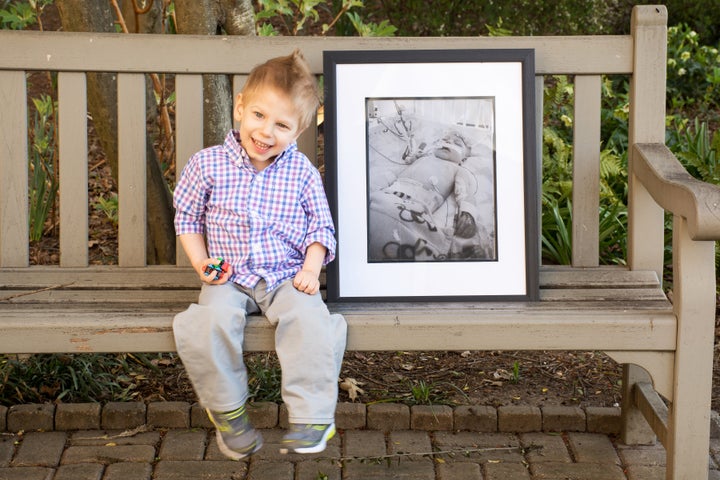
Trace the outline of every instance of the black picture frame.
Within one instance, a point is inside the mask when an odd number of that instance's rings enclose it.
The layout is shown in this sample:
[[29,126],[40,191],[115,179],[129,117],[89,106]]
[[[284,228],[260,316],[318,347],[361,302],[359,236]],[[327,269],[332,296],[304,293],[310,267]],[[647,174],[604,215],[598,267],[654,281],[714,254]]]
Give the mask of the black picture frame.
[[328,199],[337,226],[338,246],[336,259],[327,266],[327,300],[331,303],[367,301],[399,302],[418,301],[534,301],[538,299],[539,239],[539,171],[536,159],[534,57],[533,49],[482,49],[474,50],[436,50],[324,51],[324,111],[325,177]]

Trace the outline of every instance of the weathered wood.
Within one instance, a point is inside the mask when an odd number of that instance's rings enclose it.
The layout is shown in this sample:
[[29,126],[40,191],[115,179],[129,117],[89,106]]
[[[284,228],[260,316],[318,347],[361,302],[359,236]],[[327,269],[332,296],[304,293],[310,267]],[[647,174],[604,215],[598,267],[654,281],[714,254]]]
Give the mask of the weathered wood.
[[[203,80],[201,75],[195,74],[191,75],[177,75],[175,80],[176,96],[176,120],[175,124],[176,152],[176,182],[180,177],[183,169],[192,155],[203,148]],[[189,266],[190,262],[178,239],[176,245],[176,265]]]
[[[42,288],[53,285],[63,285],[72,283],[72,288],[107,289],[123,288],[154,289],[178,288],[183,289],[197,289],[200,283],[196,273],[189,267],[159,266],[133,267],[124,267],[108,265],[95,265],[84,268],[59,268],[55,266],[38,266],[0,269],[0,291],[7,285],[23,289]],[[661,293],[660,284],[654,271],[632,271],[622,266],[604,266],[593,268],[575,268],[567,266],[553,266],[545,265],[539,267],[539,282],[541,289],[624,289],[628,288],[655,289]],[[320,283],[324,283],[323,275]]]
[[59,163],[59,172],[60,224],[64,226],[60,232],[60,250],[62,254],[60,260],[62,267],[88,266],[88,240],[89,236],[88,217],[88,151],[87,128],[87,98],[86,77],[84,73],[72,72],[60,72],[58,76],[59,156],[63,161]]
[[3,61],[0,68],[38,70],[104,71],[247,74],[252,67],[272,57],[288,54],[300,46],[314,73],[322,74],[322,50],[411,50],[434,49],[530,48],[536,51],[536,69],[538,74],[632,74],[633,42],[630,36],[476,37],[281,37],[246,37],[236,36],[220,37],[186,35],[116,34],[84,34],[45,32],[14,32],[0,31],[0,43],[3,47]]
[[667,440],[668,422],[668,408],[649,383],[641,382],[635,384],[633,388],[634,400],[644,415],[653,431],[660,441],[665,444]]
[[[629,113],[628,138],[631,146],[637,143],[664,143],[665,135],[666,60],[667,26],[667,9],[653,7],[644,9],[634,9],[631,22],[631,30],[634,40],[633,74],[631,78],[629,101],[632,106]],[[630,150],[628,161],[628,263],[632,269],[653,270],[662,278],[664,256],[663,239],[664,214],[662,209],[652,199],[643,183],[636,178],[634,153]]]
[[118,220],[119,226],[118,245],[119,265],[124,266],[144,266],[146,262],[147,221],[146,202],[146,160],[145,81],[144,75],[123,73],[118,75],[118,150],[119,154],[118,201]]
[[664,446],[677,454],[668,458],[667,466],[668,478],[705,478],[707,474],[707,454],[694,448],[698,445],[705,446],[710,434],[710,406],[712,391],[713,360],[715,333],[716,289],[716,275],[714,261],[715,241],[693,241],[690,236],[686,219],[676,215],[673,221],[673,245],[674,311],[678,319],[675,365],[675,378],[672,411],[669,420],[669,430]]
[[636,174],[646,187],[656,202],[666,210],[687,219],[690,237],[694,240],[710,240],[720,237],[720,187],[696,179],[689,174],[678,160],[664,144],[656,143],[652,144],[637,144],[633,146],[634,167]]
[[[545,309],[540,311],[529,309],[486,311],[446,309],[435,314],[423,305],[413,309],[366,311],[341,310],[349,324],[348,349],[370,351],[397,350],[627,350],[670,351],[674,349],[675,321],[672,313],[659,311],[651,314],[618,310],[589,312]],[[55,308],[3,308],[0,326],[0,351],[7,353],[59,352],[174,351],[172,339],[172,319],[176,311],[159,308],[115,308],[111,305],[83,309],[70,309],[59,305]],[[253,334],[246,336],[247,351],[263,351],[273,348],[274,328],[262,317],[252,317],[248,327]],[[106,343],[106,332],[114,332],[112,342]],[[149,331],[153,338],[143,338]]]
[[600,176],[601,80],[600,75],[575,75],[575,90],[573,132],[573,188],[572,203],[573,213],[572,232],[573,244],[578,246],[572,250],[572,265],[580,267],[590,267],[597,266],[599,262],[599,208]]
[[29,230],[28,225],[28,175],[27,165],[28,153],[27,124],[25,72],[21,69],[17,71],[0,71],[0,103],[3,113],[0,118],[0,267],[16,267],[27,266],[29,250],[28,241]]

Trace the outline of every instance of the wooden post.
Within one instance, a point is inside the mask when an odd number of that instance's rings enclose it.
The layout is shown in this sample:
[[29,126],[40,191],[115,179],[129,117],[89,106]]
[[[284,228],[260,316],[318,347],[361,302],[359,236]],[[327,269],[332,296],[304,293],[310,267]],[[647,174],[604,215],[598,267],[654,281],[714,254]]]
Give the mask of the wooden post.
[[[664,143],[665,129],[667,11],[664,6],[635,6],[632,13],[631,32],[634,39],[633,71],[630,89],[629,156],[628,178],[629,182],[628,205],[628,264],[632,270],[655,270],[661,283],[663,276],[664,236],[664,211],[656,203],[645,188],[634,175],[632,146],[636,143]],[[642,444],[654,442],[655,436],[636,407],[627,400],[632,398],[632,387],[635,382],[649,380],[645,371],[634,365],[623,365],[623,420],[622,435],[623,441],[628,444]]]

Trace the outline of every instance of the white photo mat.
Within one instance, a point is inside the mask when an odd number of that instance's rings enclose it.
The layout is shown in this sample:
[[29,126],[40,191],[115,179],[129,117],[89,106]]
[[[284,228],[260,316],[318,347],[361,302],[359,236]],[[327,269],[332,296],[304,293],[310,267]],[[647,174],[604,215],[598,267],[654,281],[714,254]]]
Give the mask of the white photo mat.
[[[329,300],[386,299],[390,300],[475,298],[480,299],[512,298],[529,299],[534,298],[537,281],[527,275],[537,275],[537,266],[528,269],[528,262],[538,262],[528,244],[527,227],[538,221],[528,209],[526,194],[537,195],[526,190],[533,182],[527,182],[528,166],[529,139],[535,139],[525,131],[533,121],[534,110],[527,107],[528,85],[523,84],[523,61],[390,62],[368,63],[336,62],[331,76],[333,99],[326,98],[326,118],[332,118],[335,130],[324,134],[335,136],[330,143],[334,151],[326,153],[327,172],[334,177],[327,182],[333,185],[329,197],[335,215],[338,237],[338,258],[328,272]],[[407,99],[459,99],[464,98],[490,98],[493,102],[494,196],[496,255],[487,261],[439,261],[373,262],[368,259],[368,111],[368,99],[395,99],[400,103]]]

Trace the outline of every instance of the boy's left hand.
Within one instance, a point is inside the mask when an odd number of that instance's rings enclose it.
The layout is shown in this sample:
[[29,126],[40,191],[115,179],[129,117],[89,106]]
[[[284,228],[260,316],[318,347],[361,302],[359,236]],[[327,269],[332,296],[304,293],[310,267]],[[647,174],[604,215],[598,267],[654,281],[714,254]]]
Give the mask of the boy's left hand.
[[293,286],[298,290],[307,294],[312,295],[316,294],[319,291],[320,285],[319,279],[317,275],[307,270],[300,270],[296,275],[293,280]]

